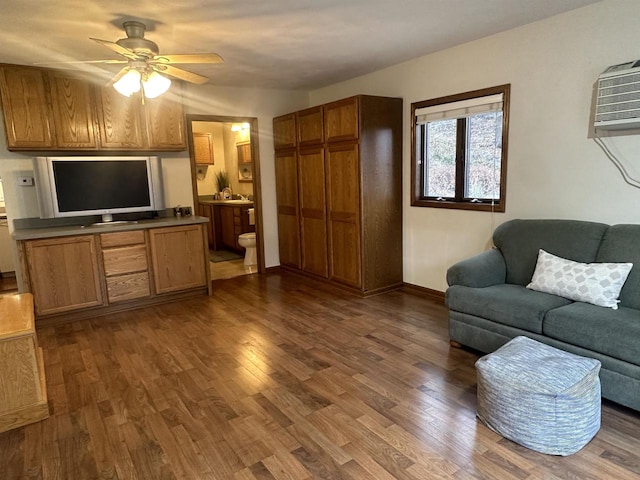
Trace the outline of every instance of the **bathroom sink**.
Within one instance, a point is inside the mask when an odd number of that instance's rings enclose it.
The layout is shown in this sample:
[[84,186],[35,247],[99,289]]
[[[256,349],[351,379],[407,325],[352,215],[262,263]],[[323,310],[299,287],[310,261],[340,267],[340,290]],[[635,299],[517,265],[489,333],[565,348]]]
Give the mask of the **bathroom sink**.
[[221,200],[221,203],[228,204],[251,204],[254,202],[247,200],[242,200],[239,199],[235,200]]

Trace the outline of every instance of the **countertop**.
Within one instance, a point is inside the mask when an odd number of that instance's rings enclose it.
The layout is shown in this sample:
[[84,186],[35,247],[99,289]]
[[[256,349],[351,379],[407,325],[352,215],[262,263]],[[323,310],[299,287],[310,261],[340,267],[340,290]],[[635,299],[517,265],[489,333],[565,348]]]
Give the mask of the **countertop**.
[[204,199],[206,200],[199,199],[198,202],[202,204],[212,205],[235,206],[253,206],[253,201],[245,200],[214,200]]
[[28,240],[75,235],[107,233],[165,227],[206,223],[210,220],[206,217],[192,216],[186,217],[165,217],[129,222],[113,222],[109,224],[78,225],[40,228],[23,228],[14,230],[12,237],[16,240]]

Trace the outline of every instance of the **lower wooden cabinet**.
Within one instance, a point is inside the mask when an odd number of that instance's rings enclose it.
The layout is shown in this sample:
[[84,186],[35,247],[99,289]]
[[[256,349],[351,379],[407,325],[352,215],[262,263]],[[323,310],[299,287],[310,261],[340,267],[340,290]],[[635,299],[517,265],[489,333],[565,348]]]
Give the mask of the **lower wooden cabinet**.
[[182,225],[98,234],[90,234],[31,240],[19,240],[18,245],[24,274],[22,290],[33,293],[36,317],[45,317],[74,312],[80,316],[83,310],[94,312],[111,308],[133,308],[138,305],[161,302],[163,297],[173,297],[177,294],[209,290],[208,251],[206,247],[206,226],[201,224]]
[[207,265],[203,262],[204,254],[203,234],[201,225],[190,225],[181,227],[158,228],[149,230],[149,234],[156,293],[165,293],[205,286],[207,282],[206,269]]
[[33,299],[31,294],[7,295],[0,297],[0,367],[0,432],[2,432],[41,420],[49,416],[44,368],[42,354],[42,349],[38,346],[34,322]]
[[75,236],[26,241],[25,243],[30,289],[33,294],[36,314],[41,316],[103,305],[104,303],[101,285],[101,279],[96,248],[96,239],[94,235]]

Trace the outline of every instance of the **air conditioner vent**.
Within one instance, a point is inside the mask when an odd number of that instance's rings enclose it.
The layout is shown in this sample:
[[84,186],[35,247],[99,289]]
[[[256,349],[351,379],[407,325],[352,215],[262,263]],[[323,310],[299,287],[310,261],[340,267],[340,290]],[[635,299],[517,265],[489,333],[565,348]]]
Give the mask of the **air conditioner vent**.
[[595,120],[594,124],[595,128],[610,130],[640,128],[640,61],[636,61],[614,66],[608,68],[599,77],[598,81]]

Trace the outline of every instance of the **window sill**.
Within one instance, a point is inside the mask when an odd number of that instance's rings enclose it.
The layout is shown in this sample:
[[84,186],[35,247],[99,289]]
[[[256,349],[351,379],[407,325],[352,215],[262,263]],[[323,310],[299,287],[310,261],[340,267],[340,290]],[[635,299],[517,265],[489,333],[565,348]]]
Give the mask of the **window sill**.
[[484,211],[501,213],[505,213],[505,208],[504,201],[495,204],[483,203],[459,202],[453,201],[442,201],[422,199],[412,199],[411,206],[416,207],[425,207],[442,208],[466,210],[477,211]]

